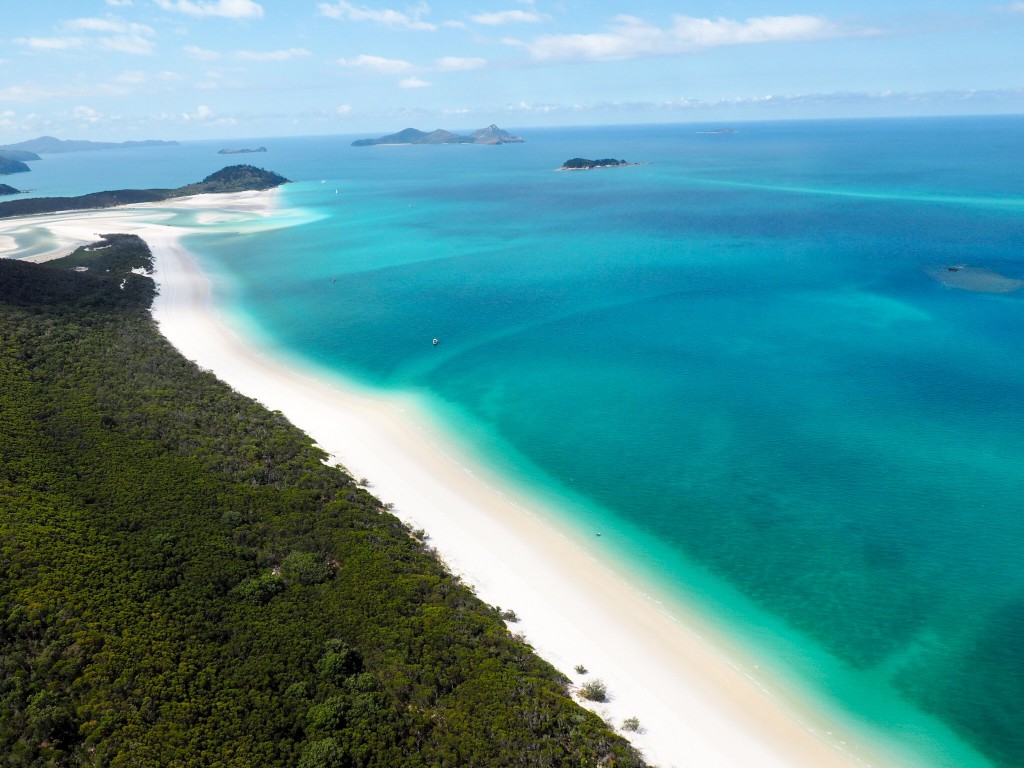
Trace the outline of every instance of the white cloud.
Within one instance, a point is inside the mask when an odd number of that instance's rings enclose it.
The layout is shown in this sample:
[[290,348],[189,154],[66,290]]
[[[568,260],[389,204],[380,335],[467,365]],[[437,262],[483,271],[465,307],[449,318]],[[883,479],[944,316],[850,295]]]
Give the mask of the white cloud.
[[[682,53],[719,46],[773,42],[818,40],[836,36],[841,32],[833,23],[820,17],[800,15],[751,18],[743,21],[720,18],[716,20],[675,15],[671,27],[663,29],[636,17],[622,15],[615,18],[610,31],[603,33],[541,36],[527,46],[535,60],[620,60],[651,56]],[[512,44],[521,44],[516,41],[506,41]]]
[[237,59],[253,61],[285,61],[295,58],[312,56],[311,52],[303,48],[292,48],[266,52],[248,51],[241,50],[234,53]]
[[133,5],[133,0],[105,0],[107,5],[114,7],[129,7]]
[[95,110],[85,106],[78,106],[73,111],[73,116],[77,119],[84,122],[93,123],[97,122],[102,119],[103,115]]
[[369,69],[384,74],[399,74],[410,71],[413,67],[411,63],[403,60],[391,59],[368,55],[360,55],[352,59],[341,58],[337,62],[345,67]]
[[467,58],[449,56],[440,58],[436,62],[436,68],[440,71],[467,71],[481,68],[487,66],[487,60],[480,58]]
[[195,59],[206,61],[218,59],[222,56],[219,52],[201,48],[197,46],[190,45],[183,48],[184,52],[189,56]]
[[119,34],[129,34],[143,36],[154,36],[155,32],[151,26],[126,22],[113,18],[80,18],[64,22],[62,26],[70,29],[97,32],[107,32]]
[[33,37],[31,38],[21,38],[15,39],[15,43],[37,50],[45,51],[68,50],[80,47],[84,44],[85,40],[80,37],[61,37],[43,38]]
[[64,22],[61,26],[71,32],[86,33],[107,33],[91,39],[78,34],[62,37],[38,38],[22,38],[14,41],[36,50],[47,51],[69,50],[81,48],[87,45],[101,50],[112,51],[137,55],[148,55],[154,52],[155,45],[149,38],[155,36],[153,28],[146,25],[129,23],[113,18],[104,19],[96,18],[80,18]]
[[159,7],[165,10],[175,11],[198,17],[212,16],[230,18],[262,18],[264,11],[260,4],[251,0],[213,0],[194,2],[190,0],[153,0]]
[[423,80],[415,76],[413,76],[400,80],[399,86],[404,89],[414,89],[430,87],[433,86],[431,82]]
[[1005,10],[1014,13],[1024,13],[1024,1],[1016,1],[1018,2],[1013,2],[1006,6],[1005,5]]
[[147,78],[146,74],[141,71],[126,71],[123,72],[115,78],[116,81],[131,85],[138,85],[146,82]]
[[321,15],[338,20],[365,21],[370,21],[393,27],[416,30],[432,31],[437,29],[437,25],[422,20],[422,16],[429,13],[429,7],[424,1],[404,12],[391,9],[374,9],[356,5],[345,0],[339,0],[333,4],[327,3],[319,3],[318,7]]
[[497,26],[513,23],[539,23],[545,19],[542,15],[532,11],[512,10],[507,10],[503,11],[482,13],[470,17],[472,21],[480,25]]
[[137,35],[118,35],[116,36],[101,37],[97,39],[99,47],[105,50],[113,51],[135,55],[149,55],[153,53],[155,49],[155,44],[151,41]]
[[346,116],[352,113],[353,109],[351,105],[347,104],[341,104],[336,107],[334,111],[336,115],[342,116]]

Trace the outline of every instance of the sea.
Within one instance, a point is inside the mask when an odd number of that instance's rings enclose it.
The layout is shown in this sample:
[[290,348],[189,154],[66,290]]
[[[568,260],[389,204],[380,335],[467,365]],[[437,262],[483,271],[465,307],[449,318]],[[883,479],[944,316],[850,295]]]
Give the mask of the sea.
[[[583,531],[602,531],[603,555],[711,621],[822,707],[889,746],[904,764],[933,768],[1024,767],[1024,281],[1024,117],[1004,116],[513,129],[525,143],[494,146],[350,146],[370,134],[184,143],[178,146],[48,155],[15,181],[38,195],[74,194],[121,187],[171,187],[193,182],[229,163],[252,163],[288,176],[275,226],[212,224],[184,241],[213,279],[217,303],[263,343],[365,387],[415,399],[486,466],[551,502],[547,506]],[[628,166],[563,173],[556,169],[571,157],[625,159]],[[260,145],[268,153],[223,156],[218,148]],[[180,224],[197,224],[196,213],[181,213]]]

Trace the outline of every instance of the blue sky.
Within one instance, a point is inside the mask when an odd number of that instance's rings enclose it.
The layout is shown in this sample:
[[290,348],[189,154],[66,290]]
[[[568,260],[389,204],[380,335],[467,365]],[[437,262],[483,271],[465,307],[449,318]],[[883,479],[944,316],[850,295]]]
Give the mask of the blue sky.
[[384,133],[406,127],[468,129],[496,123],[502,127],[877,116],[1024,113],[1024,0],[903,0],[847,2],[828,0],[717,0],[625,2],[619,0],[173,0],[25,0],[0,25],[0,144],[45,134],[98,140],[231,138],[336,133]]

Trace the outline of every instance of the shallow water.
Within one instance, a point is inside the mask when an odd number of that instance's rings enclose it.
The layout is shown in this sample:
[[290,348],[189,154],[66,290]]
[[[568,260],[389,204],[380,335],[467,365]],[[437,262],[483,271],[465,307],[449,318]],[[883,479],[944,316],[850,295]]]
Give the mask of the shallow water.
[[[920,766],[1024,765],[1019,709],[1024,697],[1024,374],[1021,294],[962,291],[934,279],[952,264],[1024,279],[1024,118],[949,119],[741,124],[737,134],[700,134],[701,125],[521,130],[528,143],[493,147],[348,147],[349,138],[266,139],[267,154],[242,158],[290,176],[281,204],[302,211],[285,230],[193,237],[188,243],[219,276],[220,297],[269,341],[371,386],[417,394],[486,460],[551,497],[585,529],[606,531],[601,544],[682,601],[701,607],[819,700],[899,742]],[[146,181],[96,183],[97,161],[51,156],[44,161],[64,187],[176,186],[229,163],[208,143],[154,150]],[[553,171],[570,156],[619,157],[645,165],[569,173]]]

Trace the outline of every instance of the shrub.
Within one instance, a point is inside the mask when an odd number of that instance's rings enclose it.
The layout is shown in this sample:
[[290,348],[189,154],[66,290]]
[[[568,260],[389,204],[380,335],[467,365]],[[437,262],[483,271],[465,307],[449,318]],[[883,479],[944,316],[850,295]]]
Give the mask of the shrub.
[[331,578],[334,572],[323,557],[314,553],[294,552],[285,558],[281,565],[281,575],[287,584],[298,583],[308,585],[321,583]]
[[298,763],[298,768],[342,768],[346,764],[344,752],[333,739],[326,739],[308,743],[303,749],[302,755]]
[[629,717],[624,720],[622,724],[623,730],[636,733],[640,732],[641,728],[638,718],[634,717]]
[[237,586],[234,591],[240,600],[258,605],[264,605],[276,595],[285,589],[285,585],[282,579],[273,573],[268,572],[248,579]]
[[607,701],[607,688],[603,681],[599,680],[592,680],[584,684],[580,689],[580,695],[585,699],[590,701],[601,702]]
[[586,667],[581,664],[579,664],[574,667],[574,671],[579,675],[585,675],[588,671]]

